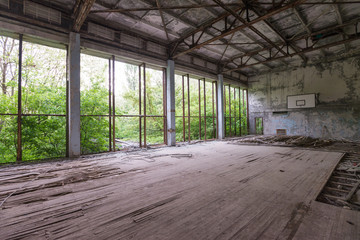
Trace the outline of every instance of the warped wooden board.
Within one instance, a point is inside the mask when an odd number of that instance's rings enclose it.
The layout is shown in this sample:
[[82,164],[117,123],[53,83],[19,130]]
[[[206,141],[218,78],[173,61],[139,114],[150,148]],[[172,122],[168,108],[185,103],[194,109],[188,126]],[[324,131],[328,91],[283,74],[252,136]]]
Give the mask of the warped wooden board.
[[[308,150],[295,148],[233,145],[226,142],[208,142],[199,144],[127,153],[108,154],[82,158],[77,161],[56,162],[6,168],[0,169],[0,202],[7,198],[0,211],[0,239],[167,239],[293,239],[311,239],[309,234],[318,231],[302,222],[320,221],[324,226],[338,220],[337,226],[347,223],[347,215],[339,219],[322,217],[311,210],[317,195],[341,157],[343,153]],[[342,230],[341,234],[350,238],[360,231],[359,212],[351,212],[353,229]],[[319,229],[319,236],[327,236],[334,230],[324,227]],[[320,203],[324,212],[335,207]]]

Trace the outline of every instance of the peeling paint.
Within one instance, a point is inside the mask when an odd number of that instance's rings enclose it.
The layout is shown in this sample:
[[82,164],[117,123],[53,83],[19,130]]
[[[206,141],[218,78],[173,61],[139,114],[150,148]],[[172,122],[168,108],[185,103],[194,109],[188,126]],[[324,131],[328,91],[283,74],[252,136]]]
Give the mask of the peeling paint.
[[[253,118],[257,117],[263,117],[264,121],[264,134],[276,134],[276,129],[286,129],[288,135],[304,135],[314,137],[356,140],[360,140],[360,57],[354,57],[331,63],[320,63],[321,67],[317,66],[313,66],[276,73],[269,73],[253,77],[249,79],[250,129],[253,134],[255,129]],[[294,95],[305,94],[307,93],[316,93],[318,96],[318,103],[316,108],[302,109],[287,109],[287,95]],[[287,114],[275,114],[280,111],[287,111]]]

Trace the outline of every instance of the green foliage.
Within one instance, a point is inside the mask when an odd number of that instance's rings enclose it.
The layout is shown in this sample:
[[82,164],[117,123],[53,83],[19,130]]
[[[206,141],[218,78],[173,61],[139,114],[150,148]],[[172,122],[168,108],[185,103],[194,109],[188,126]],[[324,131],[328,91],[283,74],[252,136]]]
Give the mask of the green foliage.
[[259,135],[263,134],[263,118],[255,118],[255,122],[256,134],[260,134]]
[[[23,47],[22,82],[22,139],[22,150],[23,160],[29,160],[49,158],[64,157],[66,152],[66,51],[24,42]],[[117,116],[115,120],[115,136],[118,142],[117,149],[125,147],[123,141],[138,146],[140,136],[139,127],[141,118],[142,136],[142,142],[144,137],[144,118],[137,115],[144,115],[144,103],[146,99],[146,138],[147,144],[154,144],[163,143],[164,139],[163,78],[162,71],[146,69],[146,95],[144,96],[144,86],[142,81],[141,98],[141,113],[139,109],[139,67],[133,65],[116,63],[115,70],[122,69],[115,82],[115,111]],[[81,54],[81,150],[82,154],[87,154],[109,151],[109,116],[109,93],[108,60]],[[177,141],[183,141],[183,107],[185,107],[185,142],[190,135],[190,140],[205,139],[205,120],[206,122],[206,139],[216,138],[216,111],[215,100],[216,88],[209,82],[205,83],[206,96],[204,101],[204,82],[196,79],[190,79],[189,97],[188,93],[187,78],[184,79],[184,102],[181,76],[176,76],[175,82],[176,128]],[[17,71],[18,41],[0,36],[0,54],[1,58],[0,71],[1,80],[0,107],[0,113],[9,115],[0,115],[0,163],[16,161],[17,149],[17,122],[18,90]],[[240,97],[238,92],[234,95],[232,87],[230,91],[231,105],[231,122],[232,136],[242,134],[247,134],[246,99],[242,90]],[[225,113],[227,117],[226,134],[230,137],[230,111],[228,107]],[[188,131],[188,106],[190,106],[190,133]],[[198,126],[201,122],[201,132]],[[228,106],[229,100],[225,99]]]
[[81,95],[80,99],[81,103],[81,114],[82,114],[80,127],[81,131],[81,154],[87,154],[109,151],[109,117],[95,116],[85,116],[88,115],[109,115],[109,103],[108,80],[107,69],[108,71],[108,62],[107,60],[82,54],[81,59]]
[[22,118],[22,142],[23,160],[32,160],[50,158],[61,157],[65,157],[66,145],[66,121],[65,117],[43,116],[26,116]]
[[17,142],[17,117],[13,116],[0,116],[0,163],[7,162],[15,162],[16,160],[17,148],[16,150]]

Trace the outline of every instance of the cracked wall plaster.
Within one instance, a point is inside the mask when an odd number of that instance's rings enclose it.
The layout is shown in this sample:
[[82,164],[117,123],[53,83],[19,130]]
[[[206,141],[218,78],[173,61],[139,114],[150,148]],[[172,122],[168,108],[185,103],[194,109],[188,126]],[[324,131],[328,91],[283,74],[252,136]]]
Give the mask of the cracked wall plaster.
[[[322,63],[315,66],[311,66],[304,68],[299,68],[278,73],[269,73],[253,77],[249,79],[249,99],[250,109],[249,113],[251,134],[255,132],[254,117],[264,117],[264,134],[268,134],[272,135],[276,134],[276,129],[286,129],[288,135],[304,135],[313,137],[356,140],[360,140],[360,57],[358,56],[342,60],[329,63]],[[318,102],[316,108],[306,109],[287,109],[287,95],[294,95],[307,94],[309,93],[316,93],[318,97]],[[281,111],[287,111],[287,113],[276,114]]]

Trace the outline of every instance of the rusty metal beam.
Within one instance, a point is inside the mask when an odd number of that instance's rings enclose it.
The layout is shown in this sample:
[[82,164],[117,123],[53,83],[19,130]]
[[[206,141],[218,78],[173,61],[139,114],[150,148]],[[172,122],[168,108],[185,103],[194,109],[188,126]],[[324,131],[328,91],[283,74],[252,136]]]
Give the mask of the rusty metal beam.
[[[286,38],[282,35],[280,31],[275,28],[268,20],[264,20],[264,23],[279,37],[280,37],[284,44],[288,42]],[[289,45],[293,51],[297,51],[297,47],[292,43],[290,41]],[[307,57],[305,55],[301,54],[302,55],[299,55],[303,60],[305,64],[308,60]],[[252,11],[259,16],[261,16],[260,15],[259,11],[254,8],[251,8]]]
[[[353,25],[360,21],[360,18],[358,18],[349,21],[341,25],[336,25],[325,29],[310,33],[302,35],[303,36],[298,36],[293,39],[291,43],[293,43],[297,41],[302,40],[313,37],[314,36],[320,35],[333,30],[340,29],[347,26]],[[255,51],[249,52],[248,52],[244,54],[237,55],[229,59],[228,62],[231,62],[235,60],[235,59],[242,58],[248,56],[252,57],[263,51],[270,50],[271,50],[270,46],[269,48],[260,49]],[[300,51],[299,56],[300,54],[304,54]],[[299,50],[298,50],[294,52],[299,52]],[[282,57],[280,60],[283,59]],[[284,44],[283,47],[285,46]]]
[[[311,35],[311,31],[305,19],[296,8],[295,6],[293,9],[293,11],[294,13],[298,19],[301,23],[301,24],[305,30],[309,35]],[[326,54],[325,53],[322,49],[321,52],[323,56],[324,58]]]
[[[348,39],[335,42],[317,47],[311,47],[303,49],[301,51],[293,53],[291,53],[289,57],[292,57],[297,55],[315,51],[320,50],[324,48],[328,48],[343,44],[344,44],[360,39],[360,35],[356,35],[356,34],[348,38]],[[236,68],[230,69],[223,72],[224,73],[228,73],[234,71],[241,70],[241,69],[269,62],[287,58],[289,56],[279,56],[281,57],[271,58],[264,61],[259,62],[247,65],[243,65]]]
[[[214,104],[215,106],[214,99],[214,82],[212,82],[212,125],[213,123],[212,128],[212,138],[216,138],[216,133],[215,133],[216,131],[214,127],[215,125],[215,111]],[[215,83],[216,85],[216,82]]]
[[166,79],[166,68],[163,68],[163,134],[164,144],[168,143],[167,142],[167,120],[166,122],[167,116],[167,100],[166,102],[167,96],[166,96],[167,91],[166,86],[167,86]]
[[206,134],[207,128],[207,123],[206,119],[207,121],[206,117],[207,119],[206,112],[206,89],[205,78],[203,81],[203,93],[204,97],[203,95],[204,101],[204,121],[205,119],[204,126],[204,138],[205,142],[207,138],[207,132]]
[[112,151],[112,67],[111,58],[109,58],[109,63],[108,61],[109,66],[108,67],[109,72],[108,81],[109,79],[108,85],[109,83],[108,90],[108,98],[109,116],[109,151]]
[[228,98],[229,104],[229,136],[232,137],[232,121],[231,117],[232,119],[231,114],[231,87],[230,85],[228,86],[229,100]]
[[[332,6],[335,11],[335,12],[337,16],[337,21],[339,25],[343,24],[343,19],[342,15],[340,11],[339,5],[333,4]],[[349,44],[344,44],[345,51],[347,51],[348,52],[350,48]],[[343,39],[344,41],[347,37],[347,36],[344,31],[343,35]],[[337,0],[333,0],[333,3],[337,3],[335,1]]]
[[200,79],[198,79],[198,94],[199,110],[199,138],[201,141],[201,90]]
[[18,109],[17,116],[17,157],[16,162],[19,163],[22,161],[22,56],[23,46],[22,48],[23,42],[23,36],[21,33],[19,36],[19,44],[18,65],[18,102],[17,111]]
[[[230,13],[226,12],[227,13],[222,14],[218,17],[208,22],[203,24],[197,28],[193,30],[185,35],[171,43],[174,45],[174,46],[171,52],[174,53],[176,50],[178,45],[186,39],[190,37],[199,32],[204,31],[208,28],[212,26],[214,24],[220,21],[229,16],[230,16]],[[243,6],[236,9],[234,10],[237,11],[242,10]]]
[[249,115],[249,102],[248,89],[245,89],[246,95],[246,109],[247,125],[247,134],[248,136],[250,132],[249,129],[250,131],[250,126],[249,122],[250,124]]
[[[216,4],[191,4],[193,5],[173,6],[165,6],[159,7],[161,6],[154,7],[134,8],[118,8],[110,9],[96,10],[90,11],[90,14],[95,13],[115,12],[130,12],[143,11],[147,11],[158,10],[156,11],[165,10],[173,10],[186,9],[203,8],[214,7],[218,7],[218,5]],[[238,3],[227,3],[226,6],[241,6],[244,4]]]
[[112,55],[112,94],[113,100],[112,98],[113,104],[112,115],[113,125],[112,123],[113,131],[113,151],[116,151],[116,145],[115,136],[116,130],[115,125],[115,117],[116,113],[115,106],[115,57],[116,56]]
[[[338,1],[340,2],[305,2],[298,4],[301,5],[330,5],[334,4],[338,5],[347,4],[360,4],[360,1],[340,1],[342,2]],[[259,1],[255,2],[258,5],[273,5],[273,3],[267,2],[257,2]]]
[[167,30],[163,14],[162,9],[161,9],[159,0],[156,0],[156,2],[161,18],[164,30],[166,34],[167,40],[170,41],[169,35]]
[[147,102],[146,99],[146,65],[147,64],[143,63],[143,83],[144,87],[143,91],[144,97],[144,146],[146,149],[147,145],[146,139],[147,141],[146,132],[147,128],[145,127],[147,127],[146,120],[147,115],[146,115],[147,113],[146,112],[147,108],[146,103]]
[[226,118],[227,120],[226,108],[227,104],[226,103],[227,98],[226,95],[226,87],[224,84],[223,91],[224,107],[224,127],[225,137],[226,135],[226,121],[227,123]]
[[73,15],[74,18],[74,14],[77,12],[82,0],[76,0],[76,2],[74,6],[72,11]]
[[190,81],[189,83],[190,79],[189,74],[187,74],[187,91],[188,107],[188,140],[189,144],[191,140],[190,131],[190,126],[191,128],[190,123]]
[[182,78],[182,106],[183,110],[182,114],[183,126],[183,139],[184,143],[186,141],[185,134],[185,88],[184,90],[185,86],[184,80],[185,75],[183,75]]
[[74,19],[73,28],[72,26],[73,31],[78,32],[80,31],[81,27],[82,26],[90,11],[95,1],[96,0],[83,0],[76,8],[75,6],[75,11],[77,11],[73,13]]
[[237,129],[236,124],[237,126],[236,122],[237,124],[236,119],[236,89],[235,87],[233,88],[234,92],[233,91],[234,99],[234,129],[235,127],[234,132],[235,137],[237,134]]
[[[250,25],[249,28],[249,29],[255,33],[263,39],[269,44],[271,45],[280,51],[283,55],[287,55],[287,53],[282,50],[268,38],[262,33],[254,27]],[[225,5],[219,0],[212,0],[216,3],[222,8],[231,14],[231,15],[244,24],[247,24],[247,22],[235,12],[230,8]]]
[[279,13],[295,6],[307,0],[297,0],[293,2],[281,7],[275,9],[262,16],[255,19],[251,21],[236,27],[230,30],[210,39],[200,44],[198,44],[192,47],[173,56],[173,58],[176,58],[187,53],[189,53],[206,45],[213,42],[223,38],[229,35],[242,29],[247,28],[254,24],[264,20],[270,17]]
[[239,121],[240,119],[239,124],[239,133],[241,137],[242,134],[242,114],[241,109],[242,111],[241,104],[241,90],[239,86],[239,103],[238,101],[239,107]]

